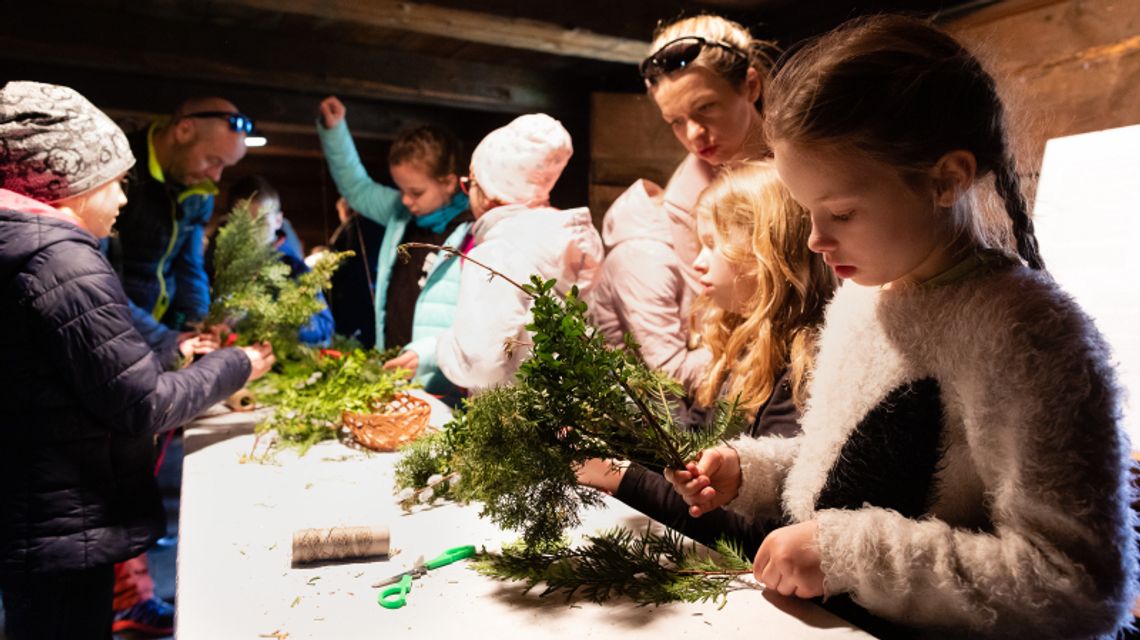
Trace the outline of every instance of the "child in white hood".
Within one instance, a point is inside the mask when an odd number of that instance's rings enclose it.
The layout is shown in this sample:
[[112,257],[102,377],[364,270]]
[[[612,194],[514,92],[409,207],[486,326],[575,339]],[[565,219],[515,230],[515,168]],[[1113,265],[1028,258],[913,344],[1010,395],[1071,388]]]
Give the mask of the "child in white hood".
[[[527,114],[488,134],[473,152],[469,177],[461,181],[470,198],[471,209],[476,221],[472,231],[471,260],[486,264],[517,282],[526,284],[532,275],[557,279],[556,291],[563,294],[576,284],[583,293],[594,284],[605,252],[587,207],[561,210],[549,206],[549,194],[573,152],[570,136],[558,121],[544,114]],[[473,391],[508,383],[528,354],[529,336],[525,326],[529,323],[531,300],[513,285],[498,278],[490,279],[484,270],[470,261],[464,263],[454,325],[439,336],[437,355],[440,368],[451,382]]]

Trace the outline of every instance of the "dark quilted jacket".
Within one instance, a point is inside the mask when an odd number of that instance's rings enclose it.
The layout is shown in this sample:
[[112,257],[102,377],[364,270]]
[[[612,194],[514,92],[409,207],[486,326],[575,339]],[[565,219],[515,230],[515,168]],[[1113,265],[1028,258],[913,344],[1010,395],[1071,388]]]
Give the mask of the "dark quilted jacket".
[[153,474],[155,433],[183,425],[207,407],[240,388],[250,373],[250,362],[238,349],[213,352],[185,370],[168,373],[132,325],[123,288],[90,234],[65,220],[14,211],[0,206],[0,575],[29,571],[44,573],[104,566],[137,555],[164,533],[164,516]]

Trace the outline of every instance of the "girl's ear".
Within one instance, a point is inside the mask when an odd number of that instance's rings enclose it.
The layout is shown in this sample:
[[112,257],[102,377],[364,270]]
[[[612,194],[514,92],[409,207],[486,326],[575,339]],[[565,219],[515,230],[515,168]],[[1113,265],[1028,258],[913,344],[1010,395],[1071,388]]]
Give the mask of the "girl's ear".
[[454,194],[458,189],[458,177],[456,174],[452,173],[440,179],[440,181],[449,193]]
[[976,158],[972,152],[964,150],[954,150],[943,155],[931,170],[931,182],[934,192],[935,204],[940,207],[948,208],[954,205],[960,197],[970,189],[974,182],[976,176],[977,166]]
[[749,67],[746,73],[745,84],[745,89],[749,102],[755,104],[761,97],[763,89],[763,81],[760,75],[754,67]]

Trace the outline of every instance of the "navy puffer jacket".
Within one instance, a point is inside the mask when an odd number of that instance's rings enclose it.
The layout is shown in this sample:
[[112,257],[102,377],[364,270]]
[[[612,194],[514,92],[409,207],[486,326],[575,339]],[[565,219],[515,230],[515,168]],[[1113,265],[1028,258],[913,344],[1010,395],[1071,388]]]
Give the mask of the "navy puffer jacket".
[[250,372],[249,359],[237,349],[215,351],[183,371],[167,372],[132,324],[124,291],[93,236],[69,221],[13,210],[11,196],[0,209],[0,575],[27,572],[48,573],[107,565],[139,554],[165,532],[162,504],[153,475],[155,433],[184,424],[204,409],[242,387]]

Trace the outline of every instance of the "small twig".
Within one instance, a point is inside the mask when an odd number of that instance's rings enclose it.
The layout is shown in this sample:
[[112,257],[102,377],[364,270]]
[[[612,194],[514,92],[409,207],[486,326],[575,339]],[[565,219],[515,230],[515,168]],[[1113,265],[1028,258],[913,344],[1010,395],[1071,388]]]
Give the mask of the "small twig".
[[734,570],[717,570],[713,571],[703,570],[691,570],[675,569],[675,573],[683,575],[721,576],[727,577],[732,576],[748,575],[753,573],[753,569]]
[[424,487],[413,489],[409,497],[401,501],[401,504],[419,504],[421,501],[421,496],[430,490],[434,491],[437,486],[448,482],[460,475],[458,472],[452,472],[433,482],[427,482]]
[[249,457],[252,461],[255,457],[255,454],[262,434],[261,432],[255,432],[255,437],[250,452]]
[[406,253],[407,249],[416,248],[422,248],[445,252],[453,256],[461,258],[474,264],[488,271],[494,276],[501,278],[517,288],[529,297],[534,298],[534,294],[526,289],[523,285],[495,269],[487,265],[464,254],[454,247],[437,245],[428,243],[411,242],[398,245],[397,251]]

